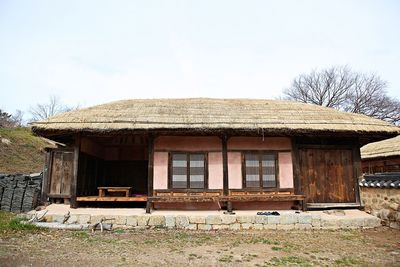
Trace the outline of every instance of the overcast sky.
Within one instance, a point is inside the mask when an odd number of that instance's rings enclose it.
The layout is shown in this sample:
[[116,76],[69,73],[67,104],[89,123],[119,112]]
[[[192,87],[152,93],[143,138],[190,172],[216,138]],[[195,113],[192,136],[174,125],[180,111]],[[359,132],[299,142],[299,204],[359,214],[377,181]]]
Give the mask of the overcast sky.
[[273,98],[279,96],[284,88],[288,87],[295,76],[319,68],[335,65],[348,65],[357,71],[377,73],[389,83],[389,94],[400,99],[400,1],[235,1],[75,1],[15,1],[0,0],[0,108],[12,113],[17,109],[26,110],[33,104],[47,101],[49,95],[57,95],[65,104],[87,106],[127,98],[204,97],[231,98]]

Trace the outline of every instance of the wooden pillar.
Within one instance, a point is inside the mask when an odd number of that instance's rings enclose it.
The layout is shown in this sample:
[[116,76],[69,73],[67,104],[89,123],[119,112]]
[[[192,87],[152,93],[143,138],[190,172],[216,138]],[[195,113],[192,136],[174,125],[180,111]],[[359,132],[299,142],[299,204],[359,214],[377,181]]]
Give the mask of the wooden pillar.
[[70,207],[73,208],[77,208],[78,206],[76,199],[77,195],[77,185],[78,173],[79,163],[80,143],[80,135],[76,135],[75,137],[74,152],[73,171],[73,177],[72,175],[70,194],[71,194],[70,203]]
[[295,194],[300,195],[298,194],[302,194],[300,176],[300,158],[299,150],[296,138],[291,138],[292,148],[292,161],[293,165],[294,189]]
[[225,135],[223,135],[221,139],[222,139],[222,148],[223,166],[223,193],[226,197],[229,193],[228,166],[228,162],[227,143],[228,137]]
[[354,142],[352,151],[353,157],[353,173],[355,180],[354,190],[356,203],[360,204],[361,203],[360,201],[359,182],[359,178],[362,174],[361,166],[361,162],[360,147],[359,141],[358,139]]
[[150,213],[151,209],[151,199],[150,199],[153,195],[153,190],[154,170],[154,140],[155,138],[153,134],[149,134],[148,139],[148,198],[146,206],[146,213]]
[[[222,147],[223,167],[223,194],[224,196],[228,196],[229,194],[229,185],[228,166],[228,157],[227,146],[228,136],[225,134],[223,134],[221,138],[222,142]],[[232,212],[232,203],[233,202],[229,201],[227,203],[227,210],[228,212]]]
[[49,186],[51,170],[52,154],[52,152],[50,151],[46,151],[45,156],[45,164],[43,172],[42,188],[41,201],[45,204],[48,200]]

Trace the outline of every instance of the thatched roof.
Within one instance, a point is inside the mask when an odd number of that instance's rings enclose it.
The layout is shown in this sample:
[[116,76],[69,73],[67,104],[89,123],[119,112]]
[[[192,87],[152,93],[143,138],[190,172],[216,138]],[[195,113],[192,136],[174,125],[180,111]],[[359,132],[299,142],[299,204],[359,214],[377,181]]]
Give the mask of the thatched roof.
[[400,134],[399,136],[381,141],[368,144],[364,146],[360,149],[362,159],[367,159],[384,157],[399,156],[400,156]]
[[47,120],[33,123],[32,128],[36,133],[45,135],[46,132],[75,131],[108,132],[124,130],[150,130],[165,129],[169,130],[178,129],[209,130],[231,129],[236,130],[261,130],[279,132],[301,132],[305,133],[318,132],[349,132],[365,134],[378,133],[390,137],[400,132],[398,128],[383,121],[357,114],[341,112],[334,109],[291,101],[277,100],[224,99],[194,98],[192,99],[139,99],[118,101],[69,112],[52,117]]

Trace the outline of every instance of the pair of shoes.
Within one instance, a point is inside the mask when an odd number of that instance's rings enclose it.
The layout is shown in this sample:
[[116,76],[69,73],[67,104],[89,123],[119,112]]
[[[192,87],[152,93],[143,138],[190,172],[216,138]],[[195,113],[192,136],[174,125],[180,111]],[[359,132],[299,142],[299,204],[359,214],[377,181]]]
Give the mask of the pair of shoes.
[[257,215],[262,215],[269,216],[274,215],[272,216],[277,216],[281,215],[276,211],[272,211],[274,212],[257,212]]

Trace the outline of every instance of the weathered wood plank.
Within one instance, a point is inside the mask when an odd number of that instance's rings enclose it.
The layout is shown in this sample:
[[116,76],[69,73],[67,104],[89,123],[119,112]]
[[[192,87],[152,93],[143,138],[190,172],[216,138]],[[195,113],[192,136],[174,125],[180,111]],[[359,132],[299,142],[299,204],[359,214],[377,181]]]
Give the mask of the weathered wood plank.
[[224,195],[228,195],[229,193],[229,185],[228,166],[228,160],[227,143],[228,139],[227,135],[224,134],[221,138],[222,142],[222,147],[223,165],[223,193]]
[[51,152],[47,151],[45,154],[45,165],[43,173],[42,190],[41,201],[44,203],[46,203],[48,199],[49,189],[49,185],[50,179],[49,174],[50,176],[51,160]]
[[302,194],[306,195],[308,199],[307,203],[351,203],[355,202],[354,182],[353,159],[352,150],[346,149],[326,149],[324,145],[321,149],[315,148],[303,148],[299,150],[300,185]]
[[77,187],[78,173],[79,163],[80,143],[80,135],[76,135],[75,139],[74,152],[73,171],[73,176],[71,180],[71,185],[70,192],[71,196],[70,201],[70,207],[73,208],[77,208]]
[[119,197],[107,196],[103,197],[95,196],[87,196],[83,197],[77,197],[75,200],[84,202],[85,201],[90,201],[97,202],[95,201],[104,202],[146,202],[147,200],[147,196],[143,196],[127,197]]
[[153,194],[153,189],[154,169],[154,138],[155,138],[153,134],[149,134],[148,139],[148,193],[147,191],[148,196],[152,196]]

